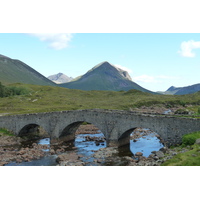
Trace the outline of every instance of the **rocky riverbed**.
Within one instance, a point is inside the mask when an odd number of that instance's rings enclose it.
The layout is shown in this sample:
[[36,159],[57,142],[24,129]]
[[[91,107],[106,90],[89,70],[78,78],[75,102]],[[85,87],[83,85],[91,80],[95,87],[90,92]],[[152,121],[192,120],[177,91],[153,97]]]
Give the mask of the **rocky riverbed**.
[[[165,147],[158,151],[154,151],[149,157],[144,157],[142,152],[137,152],[135,155],[131,156],[122,156],[124,157],[119,156],[119,152],[118,148],[114,147],[105,147],[107,148],[102,148],[97,151],[95,151],[93,155],[91,155],[89,159],[93,158],[93,165],[100,166],[159,166],[164,162],[172,158],[179,153],[185,152],[190,150],[187,148],[182,149],[181,152],[180,152],[176,149],[171,149],[165,148]],[[71,153],[66,153],[58,155],[57,159],[58,165],[63,166],[83,166],[88,165],[89,162],[81,160],[82,156],[79,155],[78,156],[76,152],[69,152]]]
[[[78,136],[82,129],[83,133],[79,136],[81,139],[80,141],[82,146],[84,146],[84,151],[88,148],[87,145],[92,142],[96,147],[92,150],[88,150],[85,155],[84,153],[72,143],[65,143],[57,145],[41,144],[34,142],[28,145],[24,145],[24,139],[14,136],[0,136],[0,166],[6,165],[9,163],[16,162],[14,163],[28,162],[39,159],[49,156],[55,156],[56,161],[58,166],[86,166],[90,165],[95,166],[159,166],[165,161],[171,158],[178,153],[184,152],[190,150],[187,148],[182,148],[181,152],[176,149],[169,149],[165,147],[162,148],[158,151],[152,151],[148,157],[144,157],[143,152],[139,152],[128,154],[122,155],[121,150],[115,147],[105,147],[105,137],[101,136],[101,137],[97,136],[99,132],[97,128],[92,126],[92,129],[90,129],[90,125],[85,125],[80,127],[77,133]],[[151,130],[144,130],[139,128],[135,132],[135,134],[131,135],[131,140],[135,140],[135,142],[141,137],[145,137],[149,134],[151,134]],[[89,132],[89,135],[83,135]]]

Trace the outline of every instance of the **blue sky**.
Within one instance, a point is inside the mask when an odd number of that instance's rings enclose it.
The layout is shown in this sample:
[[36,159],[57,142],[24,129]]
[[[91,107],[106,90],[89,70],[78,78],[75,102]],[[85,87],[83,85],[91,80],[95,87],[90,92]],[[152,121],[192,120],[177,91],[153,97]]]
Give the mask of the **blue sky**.
[[0,33],[0,54],[7,56],[14,59],[18,59],[24,62],[45,76],[47,76],[61,72],[69,76],[76,77],[85,73],[97,64],[103,61],[107,61],[128,71],[134,81],[147,89],[154,91],[164,91],[172,86],[180,87],[199,83],[200,61],[200,34],[196,33],[135,33],[55,33],[51,34],[43,33],[36,33],[32,34],[28,33]]

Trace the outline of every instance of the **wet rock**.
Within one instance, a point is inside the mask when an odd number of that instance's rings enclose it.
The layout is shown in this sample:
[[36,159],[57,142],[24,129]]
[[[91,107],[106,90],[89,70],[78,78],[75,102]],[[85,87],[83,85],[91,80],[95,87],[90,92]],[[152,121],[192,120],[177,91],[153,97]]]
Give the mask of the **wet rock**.
[[141,152],[137,152],[136,151],[135,156],[142,156],[144,154]]
[[153,153],[149,155],[148,158],[154,158],[155,154],[154,155]]
[[51,155],[54,155],[55,154],[55,150],[53,149],[51,149],[50,152]]
[[56,162],[58,162],[60,166],[83,166],[84,164],[84,162],[83,162],[79,160],[78,161],[79,157],[75,152],[67,152],[69,153],[65,153],[58,155],[58,156],[56,160]]

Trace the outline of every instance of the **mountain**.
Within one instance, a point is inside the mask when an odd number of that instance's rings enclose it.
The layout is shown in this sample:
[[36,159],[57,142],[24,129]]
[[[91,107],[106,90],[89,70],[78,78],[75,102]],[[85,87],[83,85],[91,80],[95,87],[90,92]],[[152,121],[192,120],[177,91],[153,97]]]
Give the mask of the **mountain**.
[[176,87],[172,86],[164,93],[167,94],[181,95],[194,93],[200,91],[200,84],[194,84],[194,85],[183,87]]
[[100,63],[94,67],[85,74],[84,75],[77,78],[70,82],[64,84],[60,84],[61,87],[64,87],[72,89],[89,90],[105,90],[118,91],[122,90],[127,91],[131,89],[141,90],[139,91],[154,93],[150,91],[143,88],[131,80],[131,78],[128,72],[118,68],[106,61],[101,63]]
[[45,85],[56,86],[56,84],[48,79],[44,76],[26,64],[19,60],[13,59],[10,58],[2,55],[0,55],[0,82],[4,83],[2,84],[20,83],[32,84],[39,85]]
[[62,73],[57,73],[59,74],[52,75],[47,77],[48,79],[58,84],[70,82],[70,81],[74,79],[72,77],[68,77],[68,76]]

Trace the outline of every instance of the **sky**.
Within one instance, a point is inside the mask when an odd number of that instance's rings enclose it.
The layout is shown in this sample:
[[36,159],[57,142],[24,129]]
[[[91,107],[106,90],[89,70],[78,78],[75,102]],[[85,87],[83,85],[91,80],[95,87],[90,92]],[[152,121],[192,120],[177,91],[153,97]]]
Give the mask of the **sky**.
[[200,71],[200,40],[199,15],[199,4],[197,0],[184,1],[172,0],[142,0],[138,1],[126,0],[95,0],[75,0],[71,1],[59,0],[36,0],[32,1],[20,0],[16,1],[12,0],[8,0],[1,3],[2,9],[0,13],[1,24],[0,31],[0,54],[7,56],[14,59],[18,59],[24,62],[46,77],[60,72],[74,78],[84,74],[93,67],[103,61],[107,61],[116,66],[128,71],[133,81],[145,88],[154,91],[166,91],[170,86],[182,87],[199,83],[198,75]]
[[60,72],[74,78],[84,74],[89,70],[100,62],[107,61],[116,66],[128,71],[133,81],[145,88],[154,91],[166,91],[170,86],[181,87],[199,83],[200,61],[200,33],[110,33],[0,33],[0,54],[7,56],[14,59],[18,59],[24,62],[45,76],[56,74]]

